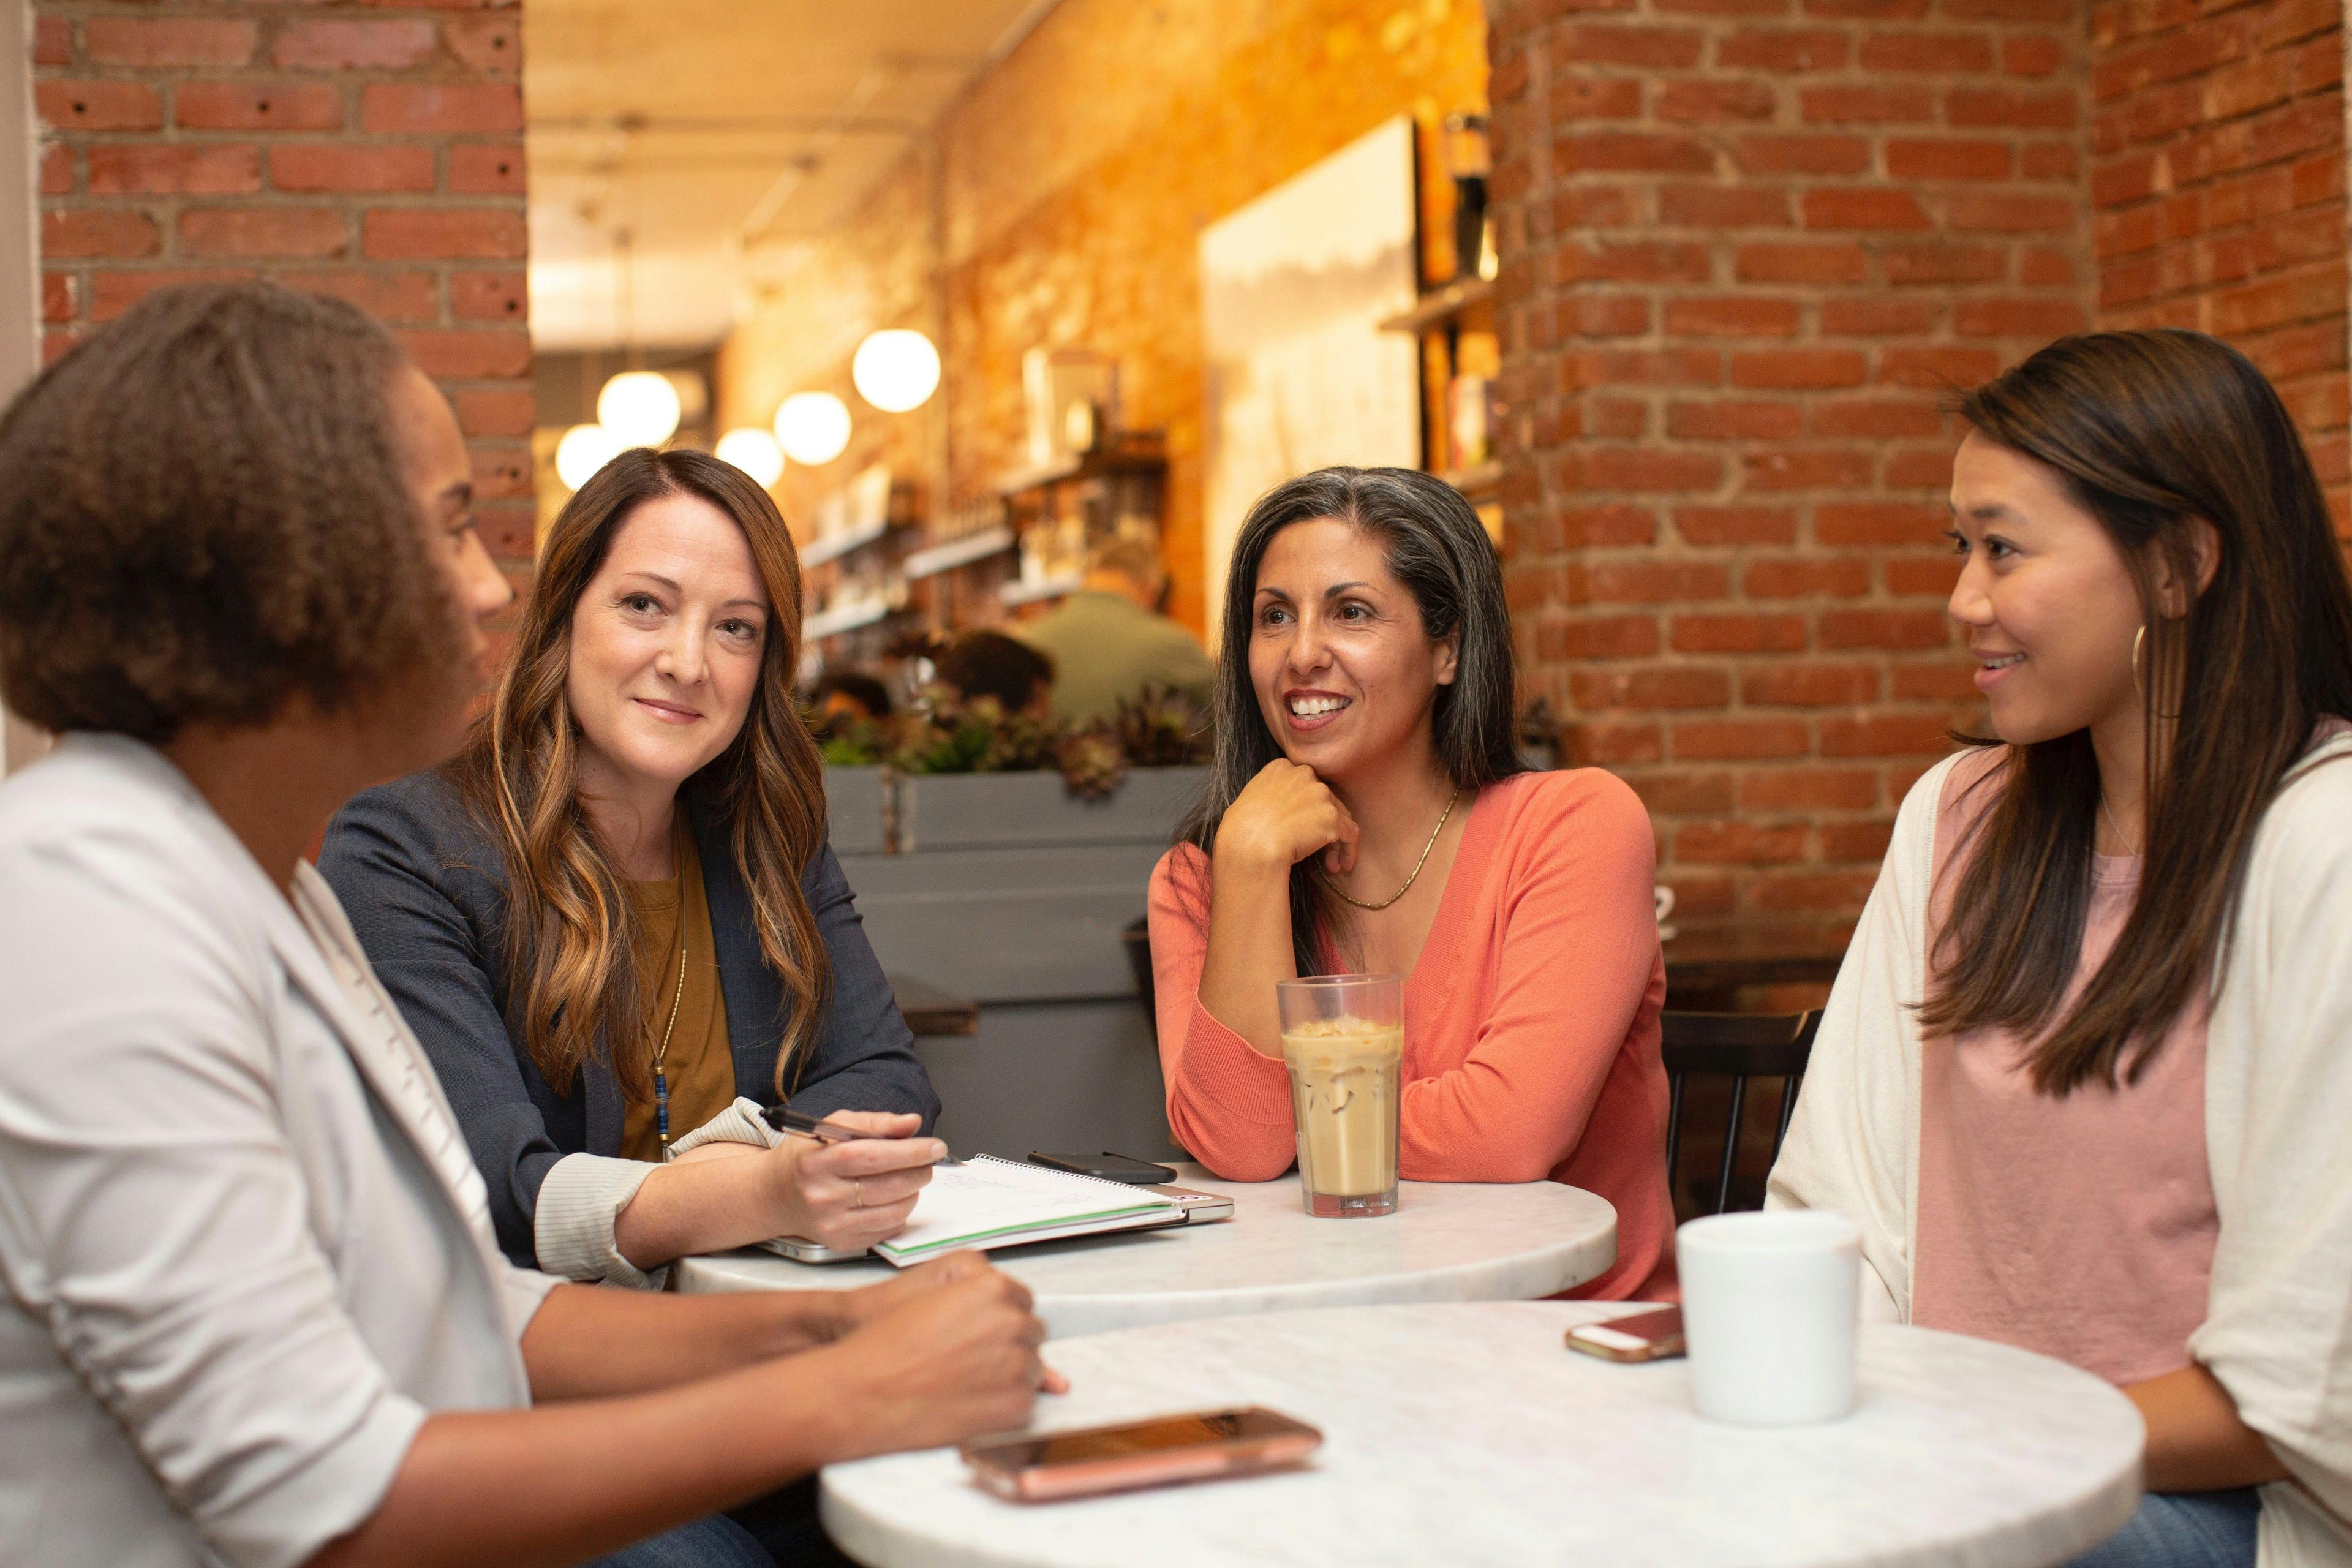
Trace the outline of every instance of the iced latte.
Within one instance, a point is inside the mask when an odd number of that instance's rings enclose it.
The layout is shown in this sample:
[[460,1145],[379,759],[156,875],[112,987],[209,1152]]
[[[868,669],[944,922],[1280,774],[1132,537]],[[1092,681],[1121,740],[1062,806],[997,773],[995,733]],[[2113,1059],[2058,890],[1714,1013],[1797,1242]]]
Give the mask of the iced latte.
[[1300,1174],[1310,1213],[1331,1215],[1386,1214],[1394,1208],[1397,1182],[1397,1135],[1403,1033],[1401,1025],[1344,1017],[1307,1021],[1283,1033],[1283,1052],[1290,1072]]

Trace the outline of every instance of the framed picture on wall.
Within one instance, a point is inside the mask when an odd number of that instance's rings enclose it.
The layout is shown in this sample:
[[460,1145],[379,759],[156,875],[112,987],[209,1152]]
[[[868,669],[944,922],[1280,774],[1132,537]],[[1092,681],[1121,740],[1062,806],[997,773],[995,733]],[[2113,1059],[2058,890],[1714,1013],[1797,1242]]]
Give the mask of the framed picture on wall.
[[1265,489],[1297,474],[1336,464],[1416,468],[1423,457],[1417,347],[1411,339],[1381,330],[1381,322],[1416,303],[1418,277],[1413,122],[1401,115],[1205,228],[1199,242],[1207,372],[1205,510],[1206,586],[1210,636],[1217,636],[1226,563],[1241,518]]

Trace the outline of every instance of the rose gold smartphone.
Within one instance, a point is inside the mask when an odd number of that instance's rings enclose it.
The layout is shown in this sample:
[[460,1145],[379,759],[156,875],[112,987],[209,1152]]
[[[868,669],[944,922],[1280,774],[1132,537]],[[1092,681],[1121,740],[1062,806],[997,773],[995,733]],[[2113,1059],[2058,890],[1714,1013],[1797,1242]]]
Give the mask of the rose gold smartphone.
[[1565,1336],[1568,1347],[1615,1362],[1634,1363],[1678,1357],[1686,1352],[1681,1308],[1676,1306],[1571,1328]]
[[1312,1426],[1260,1406],[1177,1415],[1047,1435],[982,1438],[964,1445],[960,1452],[981,1486],[1016,1500],[1054,1500],[1145,1487],[1256,1473],[1300,1464],[1320,1446],[1322,1435]]

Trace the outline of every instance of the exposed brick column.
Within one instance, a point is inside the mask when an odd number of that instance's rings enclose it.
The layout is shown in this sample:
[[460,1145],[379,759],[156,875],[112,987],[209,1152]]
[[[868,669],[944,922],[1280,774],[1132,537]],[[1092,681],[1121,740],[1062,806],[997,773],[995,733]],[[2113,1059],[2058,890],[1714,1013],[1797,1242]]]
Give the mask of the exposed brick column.
[[2230,7],[2104,4],[2093,9],[2093,169],[2101,325],[2179,325],[2215,332],[2247,352],[2276,383],[2297,416],[2344,530],[2347,517],[2347,212],[2341,0],[2260,0]]
[[484,533],[496,555],[526,567],[532,549],[530,379],[519,0],[450,0],[409,5],[326,0],[299,5],[156,0],[134,5],[34,0],[36,103],[46,134],[41,184],[44,310],[52,357],[155,288],[193,279],[258,276],[351,299],[396,328],[410,354],[451,395],[474,454]]
[[1527,676],[1570,717],[1572,755],[1623,774],[1650,804],[1686,932],[1731,920],[1780,931],[1849,918],[1867,893],[1901,793],[1977,708],[1943,610],[1953,571],[1938,538],[1954,436],[1937,402],[2087,320],[2089,276],[2082,206],[2084,13],[2075,0],[1492,0],[1510,586]]

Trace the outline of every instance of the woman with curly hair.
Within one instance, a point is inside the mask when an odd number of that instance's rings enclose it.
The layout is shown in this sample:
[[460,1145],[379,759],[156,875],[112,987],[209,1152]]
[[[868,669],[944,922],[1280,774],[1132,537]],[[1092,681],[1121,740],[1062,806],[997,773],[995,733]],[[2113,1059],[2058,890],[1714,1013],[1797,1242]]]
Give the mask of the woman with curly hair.
[[[250,284],[161,290],[44,373],[0,420],[0,696],[63,739],[53,753],[0,785],[0,1537],[25,1568],[542,1563],[764,1565],[772,1550],[721,1510],[845,1458],[1019,1425],[1045,1377],[1025,1291],[969,1256],[864,1290],[680,1299],[587,1289],[515,1267],[499,1253],[485,1188],[430,1066],[303,849],[353,789],[443,758],[458,743],[488,646],[481,623],[511,597],[472,529],[469,456],[446,402],[380,327],[344,303]],[[809,1531],[792,1554],[839,1560]]]
[[[376,968],[432,1056],[490,1189],[492,1217],[510,1258],[569,1278],[656,1287],[672,1258],[790,1235],[857,1251],[900,1230],[944,1145],[924,1135],[939,1109],[826,839],[819,759],[792,697],[803,593],[791,539],[771,498],[733,466],[697,452],[639,449],[619,456],[570,500],[551,527],[510,661],[457,761],[359,795],[334,820],[320,859]],[[758,1107],[788,1096],[795,1108],[884,1136],[822,1145],[767,1130]]]

